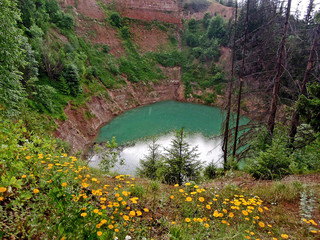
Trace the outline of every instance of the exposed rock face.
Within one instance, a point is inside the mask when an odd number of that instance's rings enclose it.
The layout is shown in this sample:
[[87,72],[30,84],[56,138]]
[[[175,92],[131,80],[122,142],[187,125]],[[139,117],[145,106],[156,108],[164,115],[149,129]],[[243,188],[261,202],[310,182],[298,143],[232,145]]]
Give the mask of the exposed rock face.
[[[59,126],[54,135],[70,143],[72,147],[72,152],[84,151],[86,146],[91,143],[101,127],[113,118],[127,110],[152,103],[167,100],[174,100],[185,101],[184,96],[184,87],[181,83],[181,77],[180,68],[166,68],[160,67],[168,78],[158,83],[145,83],[133,84],[128,81],[126,86],[120,89],[108,90],[108,100],[104,96],[98,97],[94,97],[83,107],[73,107],[70,103],[65,109],[65,113],[67,117],[66,122],[58,121]],[[111,27],[105,20],[107,16],[101,6],[101,4],[112,4],[116,1],[116,6],[122,17],[127,17],[140,20],[149,21],[156,20],[162,22],[175,24],[178,30],[182,28],[182,19],[187,18],[194,17],[198,19],[202,18],[206,11],[199,13],[187,14],[183,13],[182,9],[179,5],[179,0],[68,0],[60,0],[60,5],[65,9],[72,7],[76,16],[76,24],[75,31],[78,36],[85,37],[93,43],[106,44],[110,47],[110,53],[117,57],[125,55],[125,51],[117,30]],[[150,51],[157,51],[160,46],[165,46],[168,41],[168,34],[158,29],[147,30],[142,23],[132,23],[130,30],[133,35],[133,39],[142,53]],[[212,3],[207,10],[212,13],[216,12],[226,11],[226,17],[230,17],[230,9],[226,8],[221,5],[219,9]],[[176,38],[179,40],[179,33],[177,32]],[[187,101],[193,101],[191,98]]]
[[[122,15],[134,19],[144,20],[149,21],[156,20],[161,22],[177,24],[178,25],[182,25],[181,16],[181,10],[179,7],[178,0],[117,0],[118,8]],[[104,0],[103,2],[107,3],[112,0]]]
[[[167,68],[165,69],[167,76],[170,76],[169,80],[165,80],[158,83],[146,83],[133,84],[127,81],[127,86],[119,89],[108,90],[109,99],[102,97],[92,97],[91,101],[87,102],[85,107],[77,108],[73,108],[71,104],[66,107],[65,112],[67,120],[63,122],[58,122],[59,126],[57,130],[54,132],[54,136],[62,139],[68,142],[72,145],[72,152],[84,151],[86,146],[91,143],[97,134],[100,128],[108,122],[114,117],[130,109],[156,102],[168,100],[183,100],[183,94],[181,94],[180,77],[180,68],[176,67],[177,68]],[[91,117],[85,117],[89,115]]]

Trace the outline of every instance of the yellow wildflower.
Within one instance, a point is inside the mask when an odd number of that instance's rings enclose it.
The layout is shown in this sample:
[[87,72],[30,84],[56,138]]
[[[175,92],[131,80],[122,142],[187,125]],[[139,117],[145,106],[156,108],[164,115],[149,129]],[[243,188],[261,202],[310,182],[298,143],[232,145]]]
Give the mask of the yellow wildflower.
[[93,212],[97,214],[99,211],[98,209],[94,209]]
[[248,212],[246,210],[242,210],[242,214],[246,216],[248,215]]
[[34,189],[33,192],[34,193],[36,194],[40,192],[39,191],[38,189]]
[[113,229],[114,227],[114,226],[110,224],[111,225],[108,225],[109,230],[110,229]]

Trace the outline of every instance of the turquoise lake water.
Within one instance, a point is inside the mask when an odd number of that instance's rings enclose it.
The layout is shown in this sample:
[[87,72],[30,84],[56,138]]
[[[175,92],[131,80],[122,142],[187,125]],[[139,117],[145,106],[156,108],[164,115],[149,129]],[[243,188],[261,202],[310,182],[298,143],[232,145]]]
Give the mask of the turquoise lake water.
[[[97,138],[97,142],[103,142],[111,140],[114,135],[118,144],[124,146],[123,150],[120,152],[120,156],[125,159],[125,166],[117,166],[114,170],[120,173],[127,174],[134,174],[134,171],[140,160],[148,152],[148,145],[151,141],[150,138],[156,136],[159,144],[165,147],[169,147],[175,129],[179,129],[183,127],[188,134],[187,140],[191,146],[198,146],[198,150],[200,154],[200,158],[205,164],[212,161],[219,165],[222,157],[220,133],[223,121],[225,117],[225,112],[218,108],[204,105],[188,103],[183,103],[175,101],[164,101],[130,110],[117,117],[101,128],[100,132]],[[99,157],[94,155],[91,165],[94,166],[99,162]],[[242,118],[240,124],[248,123],[248,118]]]

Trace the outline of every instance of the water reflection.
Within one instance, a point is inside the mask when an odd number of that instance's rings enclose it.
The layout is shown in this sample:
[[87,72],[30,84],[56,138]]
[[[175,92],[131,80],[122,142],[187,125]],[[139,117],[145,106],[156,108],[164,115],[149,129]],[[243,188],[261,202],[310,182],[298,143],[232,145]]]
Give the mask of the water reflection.
[[[190,145],[192,147],[198,146],[199,158],[205,165],[213,161],[217,167],[222,167],[222,160],[221,139],[217,137],[210,139],[206,137],[201,134],[191,134],[185,139]],[[152,140],[145,141],[138,141],[131,145],[123,148],[120,153],[120,157],[124,159],[125,165],[119,165],[115,166],[112,170],[120,174],[128,174],[135,175],[135,172],[140,160],[148,153],[148,145],[152,143]],[[165,148],[169,148],[174,135],[173,133],[161,136],[157,139],[157,143],[161,146],[159,150],[163,153]],[[99,155],[94,155],[90,160],[89,165],[93,167],[98,167],[100,160]]]

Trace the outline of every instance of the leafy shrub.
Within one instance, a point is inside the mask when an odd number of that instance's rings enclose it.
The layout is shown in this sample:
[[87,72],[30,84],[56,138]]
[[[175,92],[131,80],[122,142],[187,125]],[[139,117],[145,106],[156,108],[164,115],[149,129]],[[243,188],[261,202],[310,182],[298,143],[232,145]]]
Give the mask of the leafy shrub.
[[99,154],[100,154],[101,159],[99,165],[100,168],[104,171],[109,172],[111,168],[115,167],[115,166],[118,162],[121,166],[122,165],[124,164],[123,159],[119,158],[119,153],[118,148],[117,150],[118,145],[116,142],[115,137],[113,137],[111,141],[107,141],[103,149],[102,147],[101,147],[97,145],[95,148],[95,152]]
[[105,53],[109,53],[110,50],[110,46],[106,44],[105,43],[102,47],[102,51]]
[[122,21],[123,21],[120,15],[118,14],[120,13],[115,12],[111,14],[109,18],[109,21],[111,25],[117,27],[117,28],[121,28],[122,26]]
[[202,21],[204,28],[207,28],[209,26],[210,20],[212,17],[210,13],[209,12],[205,13],[205,14],[202,20]]
[[186,41],[188,46],[193,47],[197,47],[199,44],[198,39],[194,34],[190,33],[187,35],[187,37]]
[[195,58],[199,58],[202,54],[203,53],[203,49],[200,47],[194,47],[192,50],[192,52]]
[[120,29],[121,37],[126,40],[130,39],[131,35],[131,34],[128,27],[126,26],[124,27],[123,27]]
[[193,18],[191,18],[188,23],[188,28],[191,32],[195,32],[197,27],[197,23],[195,19]]
[[74,20],[73,16],[67,13],[68,14],[62,13],[64,14],[61,14],[60,18],[57,22],[57,25],[61,28],[68,30],[69,30],[73,29],[74,25]]
[[[258,151],[255,156],[250,158],[246,160],[247,165],[245,167],[246,171],[251,174],[254,178],[261,179],[280,179],[286,175],[290,174],[290,170],[289,167],[291,163],[291,160],[288,155],[289,151],[285,137],[281,137],[278,135],[275,135],[271,145],[267,145],[263,151],[256,149],[253,151]],[[277,134],[279,134],[279,129],[278,132]]]
[[169,52],[159,53],[155,53],[155,57],[156,61],[162,65],[162,66],[169,67],[173,67],[181,65],[182,61],[181,57],[182,59],[181,53],[176,50],[175,51]]
[[311,125],[313,129],[317,132],[320,132],[320,113],[319,109],[320,105],[320,84],[316,82],[312,84],[307,85],[309,86],[307,88],[309,95],[308,99],[305,95],[301,95],[298,101],[297,102],[297,109],[300,115],[305,122]]
[[40,27],[39,27],[35,24],[34,24],[30,27],[29,31],[28,31],[32,38],[41,38],[44,34],[44,33]]
[[210,39],[214,38],[219,39],[220,43],[225,44],[225,43],[227,36],[227,31],[225,22],[223,18],[219,16],[214,16],[216,17],[212,18],[208,27],[207,34],[209,39]]
[[209,163],[204,169],[204,176],[208,179],[214,179],[217,175],[217,168],[213,162]]

